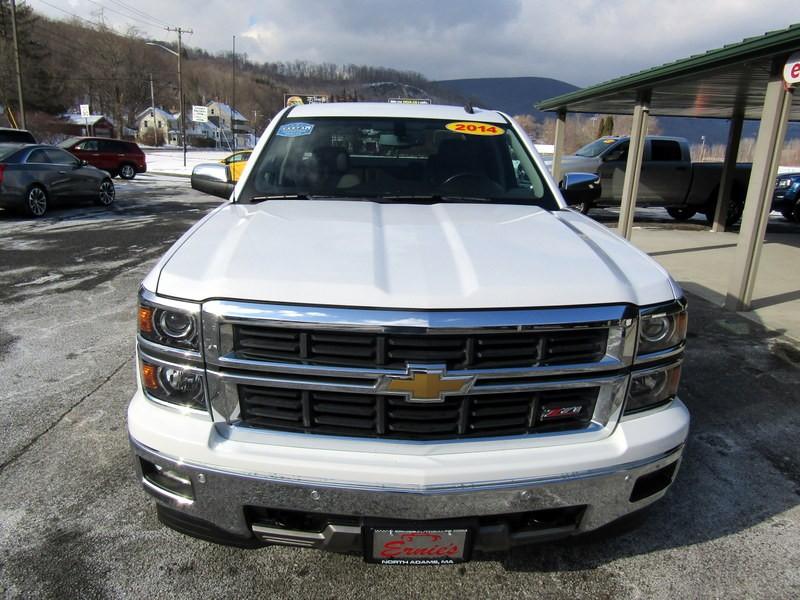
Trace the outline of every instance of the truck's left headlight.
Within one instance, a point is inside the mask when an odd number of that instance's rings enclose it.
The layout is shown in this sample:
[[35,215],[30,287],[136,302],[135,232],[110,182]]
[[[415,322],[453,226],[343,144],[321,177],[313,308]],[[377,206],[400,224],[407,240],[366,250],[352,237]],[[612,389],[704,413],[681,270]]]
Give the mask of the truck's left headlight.
[[202,372],[197,368],[163,363],[142,355],[140,359],[140,373],[142,386],[148,395],[160,401],[179,406],[202,410],[206,409],[204,384]]
[[168,300],[156,299],[154,295],[143,290],[140,294],[138,312],[138,332],[146,340],[158,344],[180,349],[196,351],[200,350],[199,335],[199,312],[197,304]]

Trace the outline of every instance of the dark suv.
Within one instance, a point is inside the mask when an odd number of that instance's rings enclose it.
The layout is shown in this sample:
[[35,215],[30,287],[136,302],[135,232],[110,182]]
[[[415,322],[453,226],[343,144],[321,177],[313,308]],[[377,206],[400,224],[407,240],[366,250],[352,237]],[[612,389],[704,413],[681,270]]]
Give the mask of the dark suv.
[[73,154],[80,159],[85,160],[91,165],[108,172],[113,176],[119,175],[122,179],[133,179],[137,173],[144,173],[147,169],[145,155],[136,143],[113,139],[85,137],[80,138],[74,137],[66,140],[58,145]]
[[33,135],[29,131],[25,130],[9,128],[0,128],[0,143],[10,143],[33,144],[37,143]]

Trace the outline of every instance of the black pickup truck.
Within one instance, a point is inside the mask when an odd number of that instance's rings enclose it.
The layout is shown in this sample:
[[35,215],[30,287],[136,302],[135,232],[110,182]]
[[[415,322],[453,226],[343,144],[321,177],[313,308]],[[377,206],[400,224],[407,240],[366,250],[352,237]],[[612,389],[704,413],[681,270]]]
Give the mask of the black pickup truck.
[[[637,199],[637,207],[664,207],[672,217],[678,220],[686,220],[698,213],[704,213],[709,223],[713,221],[723,166],[721,162],[705,162],[695,163],[691,161],[689,142],[684,138],[660,136],[647,136]],[[595,206],[619,206],[623,184],[629,145],[629,137],[606,136],[598,139],[581,148],[574,155],[567,155],[562,158],[561,172],[589,172],[598,174],[601,179],[601,196],[592,202],[582,202],[575,207],[586,213]],[[732,225],[741,218],[751,169],[751,164],[739,163],[736,170],[729,202],[727,224]]]

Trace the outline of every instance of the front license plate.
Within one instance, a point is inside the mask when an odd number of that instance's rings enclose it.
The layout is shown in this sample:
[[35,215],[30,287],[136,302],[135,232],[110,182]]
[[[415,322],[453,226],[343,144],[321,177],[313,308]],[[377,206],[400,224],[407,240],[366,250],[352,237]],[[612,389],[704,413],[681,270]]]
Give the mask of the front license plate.
[[469,559],[470,529],[437,530],[409,530],[373,529],[367,537],[366,554],[365,558],[369,562],[406,565],[425,564],[455,564]]

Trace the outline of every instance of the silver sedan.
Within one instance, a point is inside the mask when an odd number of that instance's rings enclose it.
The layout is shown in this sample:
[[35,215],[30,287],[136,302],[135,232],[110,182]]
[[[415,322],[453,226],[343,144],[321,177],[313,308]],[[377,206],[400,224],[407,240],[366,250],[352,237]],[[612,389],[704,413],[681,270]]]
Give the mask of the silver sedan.
[[115,201],[115,189],[109,173],[88,165],[71,154],[57,147],[46,145],[24,145],[2,144],[0,148],[0,207],[18,209],[33,217],[42,217],[51,206],[61,201],[88,198],[102,206],[110,206]]

